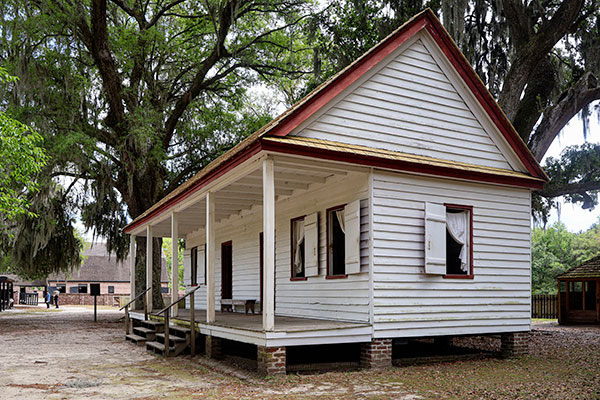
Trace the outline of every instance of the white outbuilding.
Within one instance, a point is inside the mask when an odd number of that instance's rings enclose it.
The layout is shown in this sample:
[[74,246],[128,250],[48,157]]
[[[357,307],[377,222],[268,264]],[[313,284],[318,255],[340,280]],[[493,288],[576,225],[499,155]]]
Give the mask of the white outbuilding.
[[[268,373],[285,373],[285,351],[292,346],[361,342],[361,362],[372,367],[391,365],[392,339],[479,334],[502,334],[505,351],[521,352],[523,335],[530,330],[531,254],[530,245],[531,196],[548,178],[431,10],[425,10],[276,119],[260,129],[145,212],[125,228],[134,243],[135,236],[185,238],[185,285],[188,291],[195,289],[195,331],[206,336],[210,354],[225,339],[257,345],[259,368]],[[189,296],[187,306],[170,317],[190,320]]]

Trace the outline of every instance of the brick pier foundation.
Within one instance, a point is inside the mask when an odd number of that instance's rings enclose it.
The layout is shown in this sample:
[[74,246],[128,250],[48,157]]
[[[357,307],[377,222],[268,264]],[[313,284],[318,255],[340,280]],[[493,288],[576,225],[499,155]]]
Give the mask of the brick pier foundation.
[[501,334],[501,356],[505,358],[509,358],[518,357],[528,354],[529,350],[529,332],[517,332],[513,333],[505,333]]
[[269,347],[257,346],[257,368],[259,372],[265,375],[282,375],[286,374],[286,347]]
[[205,338],[205,353],[206,357],[213,359],[223,359],[222,344],[222,339],[218,337],[206,335]]
[[373,339],[371,342],[361,343],[360,358],[360,364],[362,368],[378,369],[390,367],[392,364],[392,339]]

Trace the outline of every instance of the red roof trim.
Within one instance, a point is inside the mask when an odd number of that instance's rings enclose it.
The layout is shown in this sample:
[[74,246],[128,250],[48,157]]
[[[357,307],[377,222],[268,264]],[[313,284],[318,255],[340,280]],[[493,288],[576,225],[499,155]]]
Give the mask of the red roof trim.
[[193,194],[209,183],[220,177],[256,154],[261,150],[260,142],[258,141],[252,143],[240,153],[234,157],[226,161],[219,168],[212,171],[186,190],[163,204],[155,210],[141,219],[132,223],[124,228],[124,233],[129,233],[147,221],[161,214],[168,209],[179,203]]
[[262,141],[261,146],[262,150],[275,152],[343,162],[387,169],[460,179],[474,181],[522,187],[533,189],[542,189],[543,182],[524,178],[498,175],[482,172],[472,171],[468,171],[446,167],[422,164],[415,162],[393,160],[375,156],[371,156],[359,154],[351,154],[339,151],[326,149],[322,149],[287,143],[268,141]]
[[483,84],[434,14],[430,9],[426,9],[377,46],[368,54],[337,77],[333,81],[282,121],[267,133],[276,136],[285,136],[314,114],[348,87],[417,33],[423,29],[427,30],[436,42],[490,117],[532,176],[547,180],[547,177],[527,147]]
[[372,52],[346,70],[332,82],[292,113],[275,127],[267,133],[276,136],[285,136],[319,110],[372,68],[384,59],[401,45],[426,26],[427,21],[420,18],[423,13],[416,17],[394,35],[389,36],[386,40],[375,47]]
[[428,17],[430,23],[425,26],[427,30],[438,44],[448,59],[465,82],[478,101],[482,106],[530,173],[534,176],[543,179],[547,179],[545,174],[529,150],[496,102],[480,80],[468,62],[436,18]]

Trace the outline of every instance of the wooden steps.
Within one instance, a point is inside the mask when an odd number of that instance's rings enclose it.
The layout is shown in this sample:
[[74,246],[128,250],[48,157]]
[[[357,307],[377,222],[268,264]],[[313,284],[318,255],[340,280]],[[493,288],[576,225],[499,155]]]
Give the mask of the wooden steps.
[[133,342],[134,344],[141,345],[145,344],[147,340],[145,336],[141,336],[136,334],[131,333],[133,334],[127,334],[126,336],[126,340],[129,341]]
[[[147,351],[156,354],[165,355],[165,328],[164,323],[150,320],[138,320],[133,328],[133,332],[126,335],[126,340],[134,343],[138,345],[146,345]],[[190,347],[191,341],[191,329],[178,326],[169,326],[169,337],[168,344],[169,348],[168,357],[176,356],[186,351]]]
[[[176,356],[187,350],[190,344],[191,329],[174,326],[169,326],[169,344],[168,342],[169,350],[168,357]],[[165,346],[167,345],[165,342],[165,332],[161,333],[156,333],[154,341],[146,342],[146,347],[148,351],[157,354],[165,355]]]
[[133,326],[133,332],[126,335],[126,340],[134,343],[138,345],[143,345],[150,341],[154,341],[158,332],[164,332],[164,324],[160,322],[148,320],[140,321],[136,322],[141,326]]

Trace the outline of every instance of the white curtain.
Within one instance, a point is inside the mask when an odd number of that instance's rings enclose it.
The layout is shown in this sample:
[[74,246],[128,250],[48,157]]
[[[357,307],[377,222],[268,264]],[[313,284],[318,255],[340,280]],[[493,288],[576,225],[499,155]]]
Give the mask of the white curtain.
[[345,214],[344,209],[340,209],[342,210],[335,211],[336,216],[338,220],[340,227],[343,233],[345,233]]
[[446,213],[446,224],[448,231],[454,240],[461,245],[461,251],[459,257],[461,261],[461,268],[463,272],[468,272],[467,255],[467,249],[466,242],[468,234],[468,211],[457,213]]
[[304,240],[304,219],[295,221],[294,228],[295,239],[296,241],[295,245],[294,268],[296,274],[299,274],[303,272],[303,263],[301,251],[301,246]]

